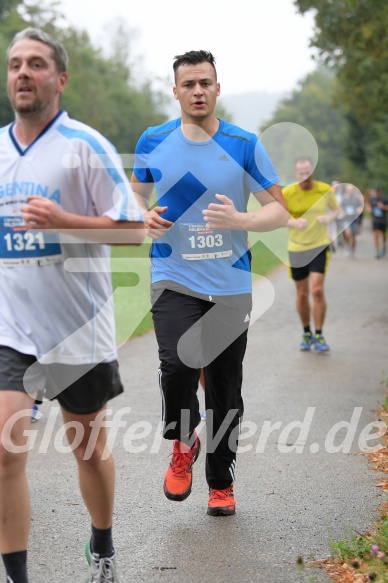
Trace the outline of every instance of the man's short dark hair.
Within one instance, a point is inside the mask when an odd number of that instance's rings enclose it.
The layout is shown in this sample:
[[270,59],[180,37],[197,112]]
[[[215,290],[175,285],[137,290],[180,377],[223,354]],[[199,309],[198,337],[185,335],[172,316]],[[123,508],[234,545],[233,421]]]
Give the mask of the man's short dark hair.
[[215,72],[215,76],[217,81],[217,73],[215,65],[215,58],[210,51],[198,50],[200,51],[189,51],[181,55],[178,55],[174,57],[175,60],[173,64],[174,76],[176,83],[177,74],[177,70],[180,66],[185,65],[194,65],[202,63],[207,62],[211,64]]

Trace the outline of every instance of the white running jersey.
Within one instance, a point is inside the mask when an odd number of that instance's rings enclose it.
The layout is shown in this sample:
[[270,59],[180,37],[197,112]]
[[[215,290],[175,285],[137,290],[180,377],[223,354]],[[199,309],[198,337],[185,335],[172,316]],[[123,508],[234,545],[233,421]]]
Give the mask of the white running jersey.
[[[67,364],[78,364],[108,362],[116,359],[114,317],[111,278],[110,272],[94,272],[87,267],[97,262],[109,262],[110,246],[83,242],[80,238],[71,244],[61,242],[58,235],[46,235],[42,232],[25,231],[21,228],[20,205],[27,203],[27,195],[41,195],[55,201],[64,211],[87,216],[107,216],[114,220],[143,221],[142,215],[122,167],[121,161],[113,147],[102,135],[88,126],[69,118],[66,112],[60,112],[28,148],[22,150],[14,137],[12,124],[0,130],[0,343],[26,354],[34,355],[43,363],[57,362]],[[73,259],[81,259],[83,267],[77,272],[67,270]],[[92,163],[97,155],[103,158],[103,164]]]

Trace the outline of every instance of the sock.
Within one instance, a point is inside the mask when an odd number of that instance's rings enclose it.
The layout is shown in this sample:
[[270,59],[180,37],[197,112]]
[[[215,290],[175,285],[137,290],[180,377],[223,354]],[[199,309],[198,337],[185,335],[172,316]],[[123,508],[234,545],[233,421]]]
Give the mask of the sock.
[[195,443],[197,436],[195,429],[192,433],[187,436],[184,436],[180,442],[180,451],[183,453],[187,453],[191,450]]
[[7,575],[16,583],[28,583],[27,566],[27,550],[15,552],[10,553],[2,554],[4,564]]
[[317,335],[321,335],[322,334],[322,330],[320,329],[316,329],[315,334]]
[[311,333],[310,325],[306,325],[308,326],[304,326],[304,332],[305,334],[310,333]]
[[90,545],[90,549],[93,553],[97,554],[101,557],[110,557],[113,553],[114,550],[112,536],[112,528],[102,529],[98,529],[91,525],[92,532]]

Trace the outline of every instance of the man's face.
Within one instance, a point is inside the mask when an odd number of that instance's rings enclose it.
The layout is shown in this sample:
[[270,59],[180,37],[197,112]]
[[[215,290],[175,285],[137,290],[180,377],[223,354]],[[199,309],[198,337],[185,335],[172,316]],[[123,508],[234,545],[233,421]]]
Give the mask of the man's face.
[[23,39],[16,43],[11,49],[8,62],[7,91],[12,106],[18,117],[37,117],[54,114],[59,105],[59,97],[65,87],[67,79],[67,73],[57,71],[55,62],[52,57],[51,47],[38,41],[29,39]]
[[175,98],[179,100],[182,111],[182,117],[194,120],[199,120],[207,117],[214,113],[217,98],[220,93],[220,86],[218,82],[217,84],[215,71],[212,65],[207,62],[203,62],[196,65],[181,65],[176,72],[176,85],[173,90]]
[[308,161],[303,161],[295,163],[295,174],[298,184],[299,182],[301,190],[311,190],[313,185],[313,177],[312,179],[313,169],[311,163]]

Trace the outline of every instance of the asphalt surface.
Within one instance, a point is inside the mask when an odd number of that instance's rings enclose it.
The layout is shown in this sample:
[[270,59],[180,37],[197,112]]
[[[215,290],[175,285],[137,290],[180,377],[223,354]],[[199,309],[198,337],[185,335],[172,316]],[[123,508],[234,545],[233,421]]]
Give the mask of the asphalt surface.
[[[192,495],[182,503],[167,501],[162,490],[163,476],[169,460],[170,444],[161,440],[158,427],[160,406],[156,372],[158,365],[156,342],[152,332],[127,342],[120,350],[120,364],[126,392],[111,403],[112,415],[122,412],[123,427],[118,428],[114,449],[117,472],[117,487],[114,534],[121,583],[233,583],[270,583],[324,582],[329,579],[321,570],[297,570],[296,559],[301,555],[306,563],[312,558],[323,558],[330,554],[330,540],[338,540],[347,535],[365,531],[378,515],[378,507],[384,500],[382,489],[375,487],[380,477],[360,452],[359,438],[366,426],[375,420],[386,391],[384,380],[388,374],[388,258],[375,260],[369,223],[361,234],[356,260],[348,259],[341,250],[333,255],[326,282],[328,310],[324,333],[332,349],[329,356],[299,352],[300,325],[296,314],[294,284],[290,281],[285,266],[276,270],[269,276],[275,295],[274,304],[250,329],[244,372],[245,424],[241,446],[247,449],[238,455],[236,485],[237,514],[231,517],[210,517],[206,515],[207,496],[203,452],[194,466],[194,483]],[[72,454],[56,451],[64,445],[59,416],[50,430],[51,422],[57,412],[56,404],[45,402],[42,406],[43,418],[30,428],[37,432],[28,467],[33,516],[29,552],[31,583],[83,583],[89,576],[83,549],[89,534],[89,521],[79,493]],[[4,569],[0,565],[0,580],[5,580]],[[262,283],[257,283],[254,291],[260,293]],[[292,430],[294,421],[304,426]],[[203,408],[203,394],[200,388],[199,397]]]

